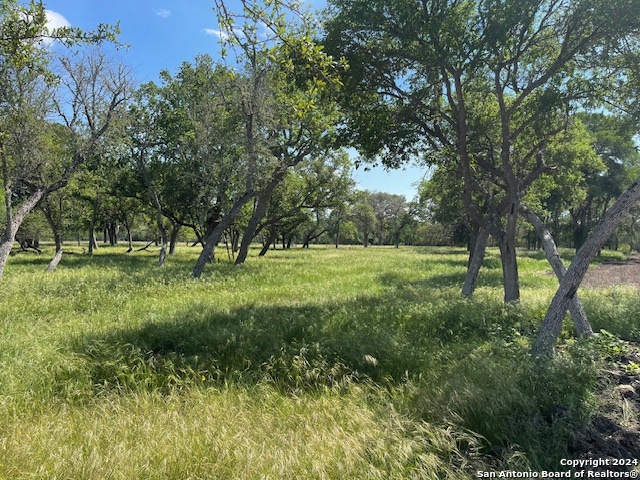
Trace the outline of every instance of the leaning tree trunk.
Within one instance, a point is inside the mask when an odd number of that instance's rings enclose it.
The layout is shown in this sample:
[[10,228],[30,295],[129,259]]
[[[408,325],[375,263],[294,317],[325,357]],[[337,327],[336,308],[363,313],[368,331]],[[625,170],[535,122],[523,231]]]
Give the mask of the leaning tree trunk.
[[[559,255],[557,249],[555,242],[551,234],[537,215],[526,206],[521,204],[520,210],[524,217],[533,227],[541,242],[546,255],[547,259],[560,283],[566,273],[566,268]],[[593,336],[593,332],[582,303],[576,293],[569,304],[569,308],[578,336]]]
[[62,244],[62,239],[60,234],[57,231],[54,235],[55,246],[56,248],[55,254],[48,266],[46,270],[48,272],[53,272],[61,260],[63,255]]
[[169,255],[173,256],[175,253],[179,231],[180,231],[181,225],[177,224],[173,224],[170,236],[169,245]]
[[249,247],[256,234],[260,222],[266,213],[269,201],[275,188],[280,182],[284,175],[284,171],[281,175],[277,174],[265,187],[265,188],[258,197],[254,211],[243,234],[239,252],[235,262],[236,265],[244,263],[248,255]]
[[606,213],[593,231],[588,237],[576,255],[563,278],[557,291],[553,298],[540,329],[532,350],[536,355],[548,355],[552,353],[562,326],[562,322],[570,302],[575,296],[590,263],[614,231],[624,216],[640,198],[640,176],[617,200]]
[[203,249],[194,267],[192,274],[193,278],[199,278],[209,260],[212,256],[216,245],[219,241],[226,228],[235,220],[240,213],[243,206],[255,196],[254,191],[247,191],[244,195],[236,200],[227,215],[225,215],[211,233],[206,239]]
[[274,243],[277,239],[278,234],[277,230],[274,229],[273,231],[270,231],[269,236],[258,256],[261,257],[265,256],[269,249],[272,243]]
[[59,221],[58,223],[54,217],[54,213],[47,201],[44,201],[40,207],[50,227],[54,237],[55,249],[55,254],[48,266],[46,270],[48,272],[53,272],[61,260],[63,255],[62,244],[62,235]]
[[[39,188],[27,198],[13,214],[10,202],[7,198],[5,203],[6,209],[6,225],[0,239],[0,280],[2,279],[3,273],[12,248],[15,240],[15,236],[19,228],[28,214],[33,210],[44,195],[45,191]],[[5,195],[10,195],[10,192],[5,192]]]
[[62,242],[62,235],[52,215],[50,210],[43,208],[44,215],[50,226],[54,237],[55,247],[55,254],[48,266],[46,270],[48,272],[53,272],[61,260],[63,255]]
[[462,296],[468,298],[472,296],[476,288],[477,278],[484,259],[488,237],[488,230],[483,226],[478,230],[475,241],[471,258],[468,266],[462,290]]

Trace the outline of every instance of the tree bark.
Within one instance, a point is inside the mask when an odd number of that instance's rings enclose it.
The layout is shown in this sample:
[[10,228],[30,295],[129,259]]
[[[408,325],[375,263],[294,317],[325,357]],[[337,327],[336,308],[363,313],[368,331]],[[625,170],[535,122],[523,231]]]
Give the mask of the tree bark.
[[61,260],[63,255],[62,244],[62,236],[58,225],[53,217],[52,213],[49,209],[41,208],[49,225],[52,231],[54,237],[55,249],[55,254],[48,266],[46,270],[48,272],[53,272]]
[[[14,213],[11,207],[10,198],[5,198],[6,202],[6,217],[7,223],[0,239],[0,281],[2,278],[4,269],[14,243],[16,234],[20,226],[28,214],[34,209],[45,193],[45,189],[38,189],[27,198]],[[11,193],[5,192],[5,197]]]
[[277,236],[278,236],[277,230],[274,229],[274,230],[269,233],[269,236],[263,247],[260,252],[259,255],[261,257],[265,256],[268,251],[271,244],[277,240]]
[[126,253],[130,253],[133,249],[132,235],[131,231],[131,227],[127,224],[125,227],[127,231],[127,237],[128,249]]
[[257,231],[260,222],[266,213],[269,201],[276,187],[283,180],[285,171],[276,174],[274,177],[265,187],[258,197],[253,213],[243,234],[239,252],[235,262],[236,265],[244,263],[248,255],[249,247]]
[[514,302],[518,302],[520,298],[519,280],[516,253],[516,244],[517,222],[519,199],[512,199],[510,210],[507,214],[507,227],[499,243],[502,265],[504,289],[504,299],[505,303]]
[[[555,242],[551,234],[537,215],[526,206],[521,204],[520,210],[524,217],[533,227],[541,242],[546,255],[547,259],[560,283],[566,273],[566,268],[559,255],[557,249]],[[577,293],[571,300],[569,304],[569,310],[571,314],[574,325],[579,336],[593,336],[593,331]]]
[[477,278],[484,259],[488,237],[488,232],[485,227],[481,227],[477,233],[472,256],[469,263],[462,290],[462,296],[466,298],[471,298],[476,288]]
[[97,240],[95,234],[95,228],[93,224],[91,224],[89,228],[89,233],[88,254],[92,255],[94,250],[98,248],[98,245]]
[[556,341],[561,329],[563,320],[570,302],[574,297],[588,268],[590,263],[613,232],[624,216],[640,198],[640,176],[617,200],[606,213],[577,253],[563,278],[557,291],[552,300],[532,349],[533,353],[539,355],[550,355],[553,351]]
[[98,214],[98,202],[99,201],[95,200],[93,205],[93,209],[92,216],[89,226],[89,235],[88,254],[92,255],[94,250],[98,248],[98,245],[95,233],[95,226],[97,222]]
[[173,224],[172,229],[170,236],[169,247],[169,255],[173,256],[175,253],[179,231],[181,227],[181,226],[177,224]]
[[216,245],[219,241],[224,231],[240,213],[243,206],[255,196],[254,191],[246,191],[244,195],[236,200],[233,205],[228,214],[224,216],[212,232],[207,238],[202,251],[194,267],[192,274],[193,278],[199,278],[201,275],[208,261],[212,256]]

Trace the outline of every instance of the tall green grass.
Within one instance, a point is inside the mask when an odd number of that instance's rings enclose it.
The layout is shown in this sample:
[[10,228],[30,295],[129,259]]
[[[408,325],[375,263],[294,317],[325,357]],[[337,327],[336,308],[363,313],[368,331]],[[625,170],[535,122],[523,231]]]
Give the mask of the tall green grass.
[[[123,248],[101,248],[94,256],[72,255],[65,257],[55,273],[44,274],[48,256],[18,255],[10,259],[0,291],[0,478],[160,478],[469,478],[476,469],[507,468],[555,469],[564,457],[575,429],[586,421],[593,407],[598,365],[591,347],[571,341],[553,361],[541,362],[529,357],[526,350],[557,284],[543,258],[534,253],[521,259],[523,298],[521,305],[503,306],[498,252],[489,251],[474,300],[461,300],[459,290],[465,271],[466,252],[459,249],[402,248],[318,248],[271,252],[263,259],[253,255],[245,265],[236,268],[224,258],[209,267],[200,281],[188,277],[197,252],[184,247],[159,270],[152,251],[126,255]],[[637,295],[625,290],[584,292],[586,307],[596,326],[632,339],[640,331]],[[572,337],[568,323],[563,338]]]

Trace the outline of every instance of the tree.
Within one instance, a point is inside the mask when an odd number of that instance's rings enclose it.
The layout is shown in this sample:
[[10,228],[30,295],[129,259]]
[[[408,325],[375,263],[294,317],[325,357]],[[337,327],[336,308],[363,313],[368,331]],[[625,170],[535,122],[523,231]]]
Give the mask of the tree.
[[[328,20],[326,42],[331,52],[346,57],[351,67],[346,73],[344,105],[350,113],[345,138],[365,155],[393,166],[419,155],[430,163],[436,158],[455,163],[460,180],[464,207],[475,228],[489,233],[500,246],[506,302],[519,300],[519,289],[516,255],[516,235],[520,201],[531,185],[552,167],[546,163],[545,147],[555,136],[564,131],[571,112],[587,99],[594,105],[602,101],[602,93],[612,85],[611,69],[602,68],[593,54],[637,30],[640,2],[544,1],[437,1],[397,0],[393,1],[333,0],[333,16]],[[484,245],[476,245],[477,255],[483,255]],[[478,273],[471,267],[468,276]]]
[[370,196],[370,202],[376,218],[376,235],[378,238],[378,245],[392,242],[396,245],[399,238],[400,232],[403,227],[403,222],[406,221],[405,215],[407,206],[405,197],[401,195],[391,194],[384,192],[373,192]]
[[210,57],[203,55],[197,57],[193,65],[186,61],[175,76],[166,71],[161,73],[161,85],[150,83],[141,86],[137,94],[137,99],[130,112],[133,123],[130,129],[131,151],[130,155],[134,167],[147,189],[151,204],[156,211],[156,221],[162,238],[161,259],[158,263],[163,263],[169,241],[167,219],[172,226],[171,245],[175,244],[178,229],[185,226],[193,229],[204,248],[207,238],[213,231],[233,200],[234,193],[243,188],[248,165],[241,160],[241,117],[238,112],[239,96],[236,89],[239,76],[223,65],[214,65]]
[[635,176],[635,168],[639,163],[639,156],[635,146],[634,137],[636,133],[635,124],[630,118],[599,113],[591,113],[580,117],[593,136],[594,150],[602,162],[603,169],[591,169],[584,171],[585,189],[585,196],[571,206],[570,212],[573,223],[573,238],[576,251],[581,247],[594,225],[599,221],[613,201],[617,198],[632,181]]
[[[573,300],[591,261],[627,214],[640,200],[640,176],[617,198],[613,204],[604,214],[599,222],[588,236],[572,261],[557,290],[551,302],[532,348],[533,352],[538,355],[549,355],[553,352],[568,306]],[[626,69],[621,88],[613,92],[613,98],[618,100],[625,113],[631,113],[638,119],[637,91],[640,84],[640,71],[637,61],[639,57],[637,37],[614,43],[612,48],[618,55],[614,60]],[[635,148],[626,153],[636,155]],[[604,55],[608,58],[608,50]]]
[[[311,240],[317,238],[328,230],[326,211],[340,202],[349,192],[353,184],[350,173],[351,162],[346,152],[338,151],[328,155],[310,158],[289,169],[283,180],[276,188],[269,200],[266,211],[252,237],[247,228],[245,232],[236,264],[242,263],[246,258],[249,242],[262,231],[268,231],[271,237],[264,242],[267,246],[275,240],[274,234],[280,233],[289,237],[285,245],[290,245],[292,239],[297,235],[302,237],[303,246],[308,247]],[[261,254],[267,253],[265,249]]]
[[351,218],[357,227],[362,238],[363,245],[366,249],[369,245],[371,235],[376,229],[378,225],[378,220],[376,216],[376,212],[372,204],[372,193],[366,190],[358,192],[354,195],[354,199],[350,214]]
[[590,263],[627,212],[640,200],[640,176],[628,189],[623,192],[609,209],[578,251],[561,281],[548,309],[531,351],[539,355],[548,355],[553,351],[556,340],[560,332],[565,314],[569,305],[573,300]]
[[[94,32],[85,33],[76,28],[64,28],[51,31],[47,29],[43,3],[32,2],[24,6],[13,0],[7,0],[0,5],[0,111],[3,120],[0,135],[0,150],[5,212],[5,224],[0,240],[0,279],[4,270],[17,230],[27,216],[44,196],[65,186],[76,169],[97,148],[100,139],[110,125],[114,112],[126,98],[127,90],[123,69],[113,68],[107,80],[104,57],[97,54],[86,58],[77,64],[69,58],[61,60],[61,74],[55,75],[50,67],[50,55],[43,42],[47,39],[58,39],[68,46],[84,43],[100,43],[106,40],[115,40],[116,29],[102,25]],[[54,167],[55,160],[48,153],[46,139],[56,135],[50,120],[55,112],[68,131],[73,147],[71,156],[63,161],[61,169]]]
[[[282,2],[265,2],[262,7],[256,2],[246,5],[242,15],[232,15],[223,3],[216,1],[219,22],[226,32],[226,37],[238,56],[240,64],[244,67],[243,74],[238,76],[238,90],[240,94],[239,111],[242,118],[243,135],[242,140],[243,162],[248,166],[244,188],[239,191],[235,201],[208,237],[204,248],[193,269],[193,277],[199,277],[224,231],[240,213],[245,204],[256,197],[256,206],[242,240],[250,242],[265,211],[270,197],[289,169],[300,163],[308,156],[328,147],[327,137],[336,121],[337,110],[327,93],[338,85],[333,72],[338,64],[311,39],[310,25],[304,22],[293,22],[281,13]],[[271,38],[264,39],[260,29],[265,25],[272,33]],[[242,24],[234,23],[239,18]]]

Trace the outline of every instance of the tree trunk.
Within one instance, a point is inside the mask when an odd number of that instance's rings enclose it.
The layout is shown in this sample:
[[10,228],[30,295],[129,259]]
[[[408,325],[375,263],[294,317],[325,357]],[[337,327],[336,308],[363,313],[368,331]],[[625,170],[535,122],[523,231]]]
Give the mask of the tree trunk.
[[158,261],[158,267],[163,267],[166,259],[168,247],[168,238],[166,229],[163,224],[161,217],[158,225],[160,232],[160,251]]
[[61,222],[60,218],[62,213],[62,201],[60,201],[59,209],[60,216],[56,222],[53,209],[46,196],[41,203],[40,208],[44,215],[51,229],[54,238],[55,248],[56,248],[54,256],[46,270],[48,272],[53,272],[59,263],[63,255],[62,246],[62,235],[60,226]]
[[488,231],[485,227],[481,227],[478,231],[475,239],[475,243],[470,261],[469,263],[462,290],[462,296],[468,298],[472,297],[476,287],[477,278],[484,259],[488,237]]
[[173,224],[171,234],[170,233],[169,254],[171,256],[175,255],[175,251],[177,243],[178,234],[181,227],[180,225]]
[[55,248],[55,254],[53,258],[49,264],[46,270],[48,272],[53,272],[59,263],[63,255],[62,244],[62,236],[59,230],[53,221],[53,219],[49,220],[49,215],[45,214],[45,216],[49,222],[54,236]]
[[259,256],[261,257],[265,256],[268,251],[271,244],[277,240],[277,236],[278,236],[277,230],[274,229],[271,233],[270,231],[269,237],[263,246],[262,250],[260,251]]
[[514,302],[518,302],[520,298],[519,282],[516,251],[516,245],[517,221],[519,200],[513,200],[511,204],[510,210],[507,215],[507,227],[499,242],[500,253],[502,264],[504,291],[504,299],[505,303]]
[[92,223],[89,227],[89,231],[88,250],[88,254],[91,255],[93,254],[94,250],[98,248],[97,240],[95,234],[95,229],[93,224]]
[[239,251],[240,245],[239,246],[240,236],[239,231],[235,228],[233,229],[232,238],[232,250],[235,254]]
[[[266,213],[269,201],[276,187],[284,177],[284,172],[275,174],[274,178],[267,184],[258,197],[256,202],[254,211],[243,234],[239,252],[235,262],[236,265],[244,263],[248,255],[249,247],[255,236],[260,222]],[[267,249],[269,244],[271,242],[267,242]],[[265,255],[261,251],[261,256]]]
[[551,303],[541,326],[536,340],[532,348],[533,353],[541,355],[548,355],[552,353],[558,336],[562,327],[562,323],[570,301],[574,298],[589,265],[602,246],[609,238],[623,217],[640,198],[640,176],[617,200],[606,213],[580,249],[567,270]]
[[60,245],[60,248],[56,243],[56,252],[53,258],[49,264],[46,270],[48,272],[52,272],[54,271],[61,260],[63,255],[63,251]]
[[[539,217],[525,206],[521,204],[520,210],[524,217],[533,227],[541,242],[546,255],[547,259],[560,283],[566,273],[566,269],[558,253],[554,239]],[[571,314],[578,336],[593,336],[593,331],[591,327],[582,303],[576,293],[569,305],[569,310]]]
[[133,249],[132,236],[131,228],[129,225],[125,225],[125,226],[127,233],[127,237],[128,249],[126,253],[130,253]]
[[12,236],[3,236],[0,242],[0,279],[2,278],[3,272],[7,261],[14,243],[15,234]]
[[94,250],[98,248],[98,245],[95,233],[95,227],[97,222],[99,205],[97,200],[95,200],[93,205],[93,209],[92,216],[89,226],[89,235],[88,254],[91,255],[93,254]]
[[[6,198],[5,206],[6,210],[5,214],[7,223],[0,239],[0,280],[2,279],[3,273],[11,251],[15,238],[16,233],[26,217],[36,206],[46,192],[42,189],[38,189],[25,200],[16,211],[14,216],[11,206],[10,198]],[[5,196],[10,197],[10,192],[5,192]]]
[[164,219],[162,211],[162,207],[156,190],[153,186],[149,186],[153,203],[156,208],[156,222],[160,235],[160,250],[158,260],[158,267],[163,267],[166,259],[168,246],[168,240],[167,231],[164,225]]
[[204,270],[209,258],[211,258],[213,254],[216,245],[219,241],[224,231],[240,213],[243,206],[255,196],[254,191],[248,191],[241,197],[237,199],[227,215],[224,216],[212,232],[207,238],[202,251],[194,267],[192,274],[193,278],[199,278]]

